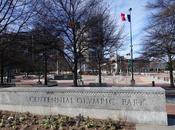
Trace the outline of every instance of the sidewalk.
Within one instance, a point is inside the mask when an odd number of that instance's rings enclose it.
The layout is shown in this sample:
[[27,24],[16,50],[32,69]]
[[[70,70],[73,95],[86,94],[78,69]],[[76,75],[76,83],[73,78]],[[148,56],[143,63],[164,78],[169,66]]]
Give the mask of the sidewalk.
[[136,130],[175,130],[175,126],[156,126],[142,125],[136,125]]
[[167,103],[166,106],[166,108],[168,115],[175,115],[175,104],[173,104]]

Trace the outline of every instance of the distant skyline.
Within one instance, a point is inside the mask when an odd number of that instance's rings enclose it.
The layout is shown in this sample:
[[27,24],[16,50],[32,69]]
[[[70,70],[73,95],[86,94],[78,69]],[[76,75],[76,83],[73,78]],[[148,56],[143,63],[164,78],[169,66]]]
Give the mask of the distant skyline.
[[129,22],[125,21],[126,22],[121,21],[120,14],[123,13],[127,14],[129,13],[128,9],[131,8],[132,8],[132,19],[133,37],[133,42],[134,58],[138,57],[139,55],[139,53],[138,53],[141,49],[142,46],[141,46],[144,36],[145,29],[147,22],[148,24],[149,18],[149,14],[150,14],[149,10],[145,7],[148,1],[151,1],[149,0],[109,0],[106,2],[108,2],[110,7],[112,18],[116,19],[117,21],[116,25],[118,24],[121,28],[123,25],[125,30],[125,34],[129,35],[128,36],[128,39],[125,40],[125,46],[123,51],[120,51],[120,54],[124,56],[128,53],[130,53],[130,49],[129,28]]

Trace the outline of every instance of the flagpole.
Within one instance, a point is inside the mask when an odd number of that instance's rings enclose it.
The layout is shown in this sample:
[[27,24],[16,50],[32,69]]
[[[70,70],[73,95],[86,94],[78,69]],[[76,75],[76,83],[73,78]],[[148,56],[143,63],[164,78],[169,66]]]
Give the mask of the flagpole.
[[129,9],[130,15],[130,37],[131,51],[131,86],[134,86],[135,85],[134,74],[133,61],[133,46],[132,33],[132,15],[131,17],[132,12],[131,14],[132,8]]

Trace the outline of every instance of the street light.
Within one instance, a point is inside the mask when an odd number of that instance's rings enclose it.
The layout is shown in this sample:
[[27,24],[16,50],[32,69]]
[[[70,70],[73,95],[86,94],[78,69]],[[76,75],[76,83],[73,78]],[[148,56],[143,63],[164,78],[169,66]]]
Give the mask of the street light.
[[132,17],[131,16],[132,8],[129,9],[130,15],[130,37],[131,51],[131,78],[132,76],[131,82],[131,86],[134,86],[135,84],[134,75],[133,62],[133,49],[132,36]]

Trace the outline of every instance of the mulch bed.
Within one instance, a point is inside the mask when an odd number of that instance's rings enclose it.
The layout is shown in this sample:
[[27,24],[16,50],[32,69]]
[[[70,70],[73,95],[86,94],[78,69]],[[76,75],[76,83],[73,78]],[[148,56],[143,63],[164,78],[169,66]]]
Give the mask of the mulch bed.
[[100,120],[88,118],[89,117],[86,118],[80,115],[74,118],[66,116],[61,115],[47,116],[35,115],[28,113],[20,113],[4,111],[0,111],[0,129],[3,130],[135,130],[135,126],[133,123],[129,123],[122,121],[114,121],[110,119],[106,120]]

